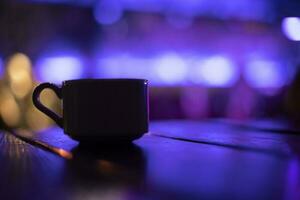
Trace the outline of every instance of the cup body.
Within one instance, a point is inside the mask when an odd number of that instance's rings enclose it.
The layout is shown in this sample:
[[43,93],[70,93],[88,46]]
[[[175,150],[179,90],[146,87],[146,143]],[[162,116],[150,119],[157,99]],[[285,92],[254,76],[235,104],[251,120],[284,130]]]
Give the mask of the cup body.
[[81,80],[67,81],[63,82],[62,90],[63,112],[63,122],[64,132],[74,139],[82,141],[85,140],[91,140],[92,138],[102,140],[130,140],[138,138],[148,131],[148,92],[147,81],[138,79],[100,79],[96,80]]
[[[131,141],[140,137],[148,131],[148,84],[147,80],[139,79],[81,79],[77,80],[70,80],[64,81],[61,88],[49,83],[43,83],[34,90],[33,99],[35,106],[54,120],[64,131],[68,135],[72,138],[79,141],[93,142],[112,141]],[[58,97],[62,99],[63,115],[61,118],[41,104],[39,97],[40,92],[45,88],[49,88],[54,90]]]

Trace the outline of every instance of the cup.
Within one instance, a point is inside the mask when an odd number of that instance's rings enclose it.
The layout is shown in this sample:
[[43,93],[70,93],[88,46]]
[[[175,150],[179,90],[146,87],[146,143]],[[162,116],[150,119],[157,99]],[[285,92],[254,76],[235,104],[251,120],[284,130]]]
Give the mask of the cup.
[[[32,97],[34,105],[42,112],[55,121],[58,126],[62,128],[67,135],[76,140],[82,142],[127,142],[141,137],[144,133],[148,132],[148,84],[147,80],[139,79],[81,79],[77,80],[68,80],[63,82],[61,87],[51,83],[43,83],[37,86],[34,91]],[[62,106],[63,114],[60,116],[43,105],[40,101],[40,93],[47,88],[52,89],[55,93],[62,101]]]

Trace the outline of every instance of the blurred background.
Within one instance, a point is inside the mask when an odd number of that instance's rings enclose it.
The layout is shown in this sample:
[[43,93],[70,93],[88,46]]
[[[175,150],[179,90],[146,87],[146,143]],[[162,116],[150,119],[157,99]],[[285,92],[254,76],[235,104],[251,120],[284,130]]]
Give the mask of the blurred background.
[[[38,83],[48,81],[60,84],[63,80],[85,78],[144,78],[150,81],[150,120],[171,119],[189,119],[200,120],[212,118],[225,118],[237,120],[245,120],[257,118],[283,119],[296,125],[300,117],[300,0],[144,0],[0,0],[0,115],[1,127],[23,128],[40,131],[54,123],[34,108],[31,102],[31,96],[33,89]],[[59,113],[61,104],[52,91],[45,91],[41,98],[44,103]]]

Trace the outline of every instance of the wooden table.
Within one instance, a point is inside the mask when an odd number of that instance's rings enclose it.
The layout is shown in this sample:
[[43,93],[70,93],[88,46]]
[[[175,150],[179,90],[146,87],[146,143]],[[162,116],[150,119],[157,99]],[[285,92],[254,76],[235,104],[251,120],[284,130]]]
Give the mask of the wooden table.
[[98,147],[89,147],[85,145],[80,145],[66,136],[59,128],[53,127],[39,133],[34,133],[23,131],[14,131],[17,137],[10,132],[2,131],[0,135],[0,167],[0,199],[6,200],[17,199],[39,199],[43,200],[52,199],[166,199],[275,199],[300,199],[300,136],[297,130],[291,130],[287,127],[275,121],[247,123],[239,124],[217,120],[200,122],[192,121],[168,121],[152,122],[151,127],[151,132],[136,141],[132,145],[118,146],[111,145]]

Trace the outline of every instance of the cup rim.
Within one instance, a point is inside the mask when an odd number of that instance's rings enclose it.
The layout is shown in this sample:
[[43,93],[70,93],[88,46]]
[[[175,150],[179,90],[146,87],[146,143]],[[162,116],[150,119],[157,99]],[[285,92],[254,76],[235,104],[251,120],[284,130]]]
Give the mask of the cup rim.
[[102,78],[104,79],[100,78],[94,78],[96,79],[91,78],[89,79],[77,79],[67,80],[63,81],[63,84],[70,83],[88,82],[106,82],[110,81],[125,82],[148,82],[148,80],[146,79],[130,78]]

